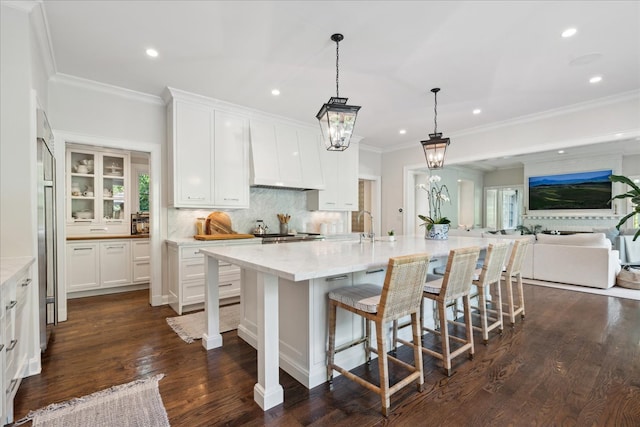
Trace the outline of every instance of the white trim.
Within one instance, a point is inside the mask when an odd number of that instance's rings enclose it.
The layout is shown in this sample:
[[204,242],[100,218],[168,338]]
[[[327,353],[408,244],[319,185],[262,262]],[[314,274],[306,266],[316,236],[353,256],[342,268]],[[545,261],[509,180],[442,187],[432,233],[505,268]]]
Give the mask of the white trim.
[[164,106],[165,104],[161,97],[120,87],[62,73],[57,73],[49,80],[54,83],[60,83],[109,94],[141,102]]
[[46,70],[47,76],[49,78],[56,74],[57,69],[49,24],[46,16],[44,3],[40,0],[38,2],[37,13],[35,10],[31,15],[31,26],[40,49],[41,56]]
[[[76,133],[62,130],[54,132],[59,146],[64,153],[67,144],[83,144],[92,146],[112,148],[129,151],[136,151],[149,153],[149,168],[150,176],[154,183],[150,189],[150,266],[151,272],[149,301],[152,306],[163,305],[167,300],[167,296],[162,294],[162,248],[165,236],[162,232],[163,213],[161,203],[162,171],[162,145],[138,141],[115,139]],[[58,215],[59,238],[62,242],[63,251],[58,253],[59,277],[62,277],[59,298],[64,301],[64,319],[60,310],[61,319],[66,321],[66,290],[64,278],[66,274],[66,252],[64,248],[66,244],[66,229],[64,221],[64,215]],[[58,181],[64,183],[65,157],[63,154],[62,161],[58,161],[57,168],[62,174],[62,180]],[[57,191],[57,206],[64,206],[64,191]]]
[[361,142],[359,146],[361,151],[366,151],[378,154],[383,154],[385,151],[382,149],[378,147],[370,146],[362,143]]

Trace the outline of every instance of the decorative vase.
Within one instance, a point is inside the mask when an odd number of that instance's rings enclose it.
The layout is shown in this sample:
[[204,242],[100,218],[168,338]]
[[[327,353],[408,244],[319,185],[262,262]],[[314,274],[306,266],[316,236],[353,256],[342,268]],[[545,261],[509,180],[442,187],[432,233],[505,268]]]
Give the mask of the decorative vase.
[[426,230],[425,237],[427,239],[440,240],[444,240],[448,239],[449,224],[433,224],[430,230]]

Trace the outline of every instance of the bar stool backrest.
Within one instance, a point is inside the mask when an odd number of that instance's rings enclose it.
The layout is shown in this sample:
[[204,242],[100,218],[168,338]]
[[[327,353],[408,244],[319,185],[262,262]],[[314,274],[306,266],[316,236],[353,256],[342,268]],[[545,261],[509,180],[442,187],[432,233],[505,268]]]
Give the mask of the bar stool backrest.
[[516,239],[514,243],[509,262],[506,269],[507,276],[513,276],[517,274],[520,274],[525,256],[530,244],[531,243],[529,239]]
[[472,281],[480,251],[480,247],[470,247],[452,250],[450,251],[447,263],[440,293],[441,297],[444,297],[444,301],[450,301],[470,293]]
[[378,309],[378,312],[386,322],[398,319],[419,310],[421,300],[429,263],[429,254],[415,254],[406,256],[394,257],[389,259],[387,271]]
[[490,244],[487,250],[487,252],[480,276],[479,283],[484,286],[485,285],[495,283],[500,281],[503,269],[507,261],[507,257],[512,243],[508,242],[506,243],[502,243]]

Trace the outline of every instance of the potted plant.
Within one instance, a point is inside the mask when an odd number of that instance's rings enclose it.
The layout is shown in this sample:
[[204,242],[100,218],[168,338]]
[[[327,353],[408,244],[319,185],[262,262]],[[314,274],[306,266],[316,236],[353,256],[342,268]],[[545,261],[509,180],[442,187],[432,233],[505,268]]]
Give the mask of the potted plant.
[[[616,227],[619,230],[624,223],[635,215],[640,215],[640,187],[627,177],[619,175],[610,175],[609,180],[613,182],[618,182],[626,184],[631,188],[625,193],[614,196],[609,202],[610,202],[616,199],[624,199],[629,198],[631,201],[633,206],[633,210],[622,218],[619,222]],[[633,242],[640,236],[640,228],[634,235]]]
[[392,229],[387,232],[389,239],[389,241],[395,241],[395,233],[393,229]]
[[449,225],[451,222],[447,217],[442,215],[441,208],[443,202],[450,202],[450,197],[448,187],[444,184],[440,185],[441,177],[437,175],[433,175],[429,177],[429,187],[421,183],[418,187],[426,192],[429,203],[429,216],[422,215],[418,215],[419,219],[424,222],[419,226],[426,226],[425,238],[443,240],[448,238]]

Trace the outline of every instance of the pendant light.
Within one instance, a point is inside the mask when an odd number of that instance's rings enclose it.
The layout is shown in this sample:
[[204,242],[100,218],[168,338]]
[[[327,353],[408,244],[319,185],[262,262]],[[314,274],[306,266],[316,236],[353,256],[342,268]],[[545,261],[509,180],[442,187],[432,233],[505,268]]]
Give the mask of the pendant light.
[[316,116],[319,122],[324,143],[328,151],[345,151],[349,146],[358,111],[362,107],[347,105],[348,98],[343,98],[339,97],[339,42],[345,38],[342,34],[333,34],[330,39],[336,42],[336,97],[331,97],[328,102],[323,105]]
[[429,140],[425,140],[421,141],[423,148],[428,168],[431,169],[443,169],[444,164],[446,149],[450,142],[450,138],[442,138],[442,133],[437,133],[437,94],[440,90],[440,88],[434,88],[430,91],[434,93],[435,106],[434,107],[434,124],[435,126],[433,134],[429,134]]

